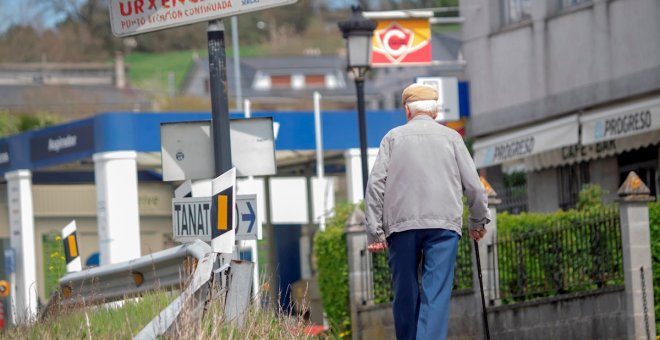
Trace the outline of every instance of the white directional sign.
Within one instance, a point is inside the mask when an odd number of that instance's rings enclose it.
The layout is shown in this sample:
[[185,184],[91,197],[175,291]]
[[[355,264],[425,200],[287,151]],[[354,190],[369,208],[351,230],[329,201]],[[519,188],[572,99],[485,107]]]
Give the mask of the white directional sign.
[[[212,238],[213,219],[217,219],[221,213],[215,214],[212,208],[212,197],[186,197],[172,199],[172,214],[173,232],[174,240],[184,243],[192,242],[199,239],[203,241],[210,242]],[[248,195],[237,195],[235,210],[238,226],[235,231],[237,240],[256,240],[260,235],[260,226],[258,222],[257,207],[257,195],[252,194]]]
[[242,14],[294,3],[298,0],[111,0],[109,6],[112,31],[115,36],[122,37],[206,21]]
[[[213,143],[211,135],[211,121],[187,121],[189,122],[161,123],[161,151],[163,171],[163,181],[176,181],[190,179],[202,179],[214,177],[215,171],[213,156]],[[233,164],[237,172],[237,176],[258,176],[271,175],[276,174],[274,124],[271,117],[261,117],[263,118],[239,119],[231,120],[230,126],[231,151]]]
[[173,235],[175,240],[181,242],[192,242],[198,239],[204,241],[211,241],[211,230],[212,226],[211,211],[211,197],[204,197],[198,198],[174,198],[172,201],[172,211]]
[[237,221],[236,240],[258,240],[260,235],[259,231],[261,227],[258,222],[257,203],[257,195],[253,194],[248,195],[238,195],[236,204],[237,216]]

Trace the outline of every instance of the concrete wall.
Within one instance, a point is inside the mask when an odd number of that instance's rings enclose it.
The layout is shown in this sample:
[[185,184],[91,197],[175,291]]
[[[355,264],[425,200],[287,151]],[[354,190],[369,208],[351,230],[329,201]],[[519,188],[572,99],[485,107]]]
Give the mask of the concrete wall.
[[619,289],[571,294],[566,296],[544,299],[539,301],[489,308],[489,325],[493,339],[621,339],[626,337],[626,313],[625,296],[623,288]]
[[[622,287],[596,291],[570,294],[559,297],[546,298],[534,301],[494,307],[488,307],[489,326],[492,339],[621,339],[626,337],[625,293]],[[466,294],[454,294],[451,301],[448,339],[477,339],[482,337],[483,327],[479,290]],[[391,305],[362,306],[359,313],[361,328],[360,339],[395,339]]]
[[557,170],[555,168],[532,172],[527,173],[528,210],[532,212],[553,212],[559,209],[559,203],[558,199],[559,195],[558,190]]
[[[453,293],[450,307],[449,330],[449,337],[454,339],[469,338],[477,338],[481,336],[481,313],[479,296],[474,292],[471,291],[467,292]],[[358,309],[358,315],[360,334],[358,338],[365,340],[375,339],[384,340],[395,340],[396,338],[391,304],[383,304],[372,306],[360,306]]]
[[660,59],[651,57],[660,55],[660,19],[660,2],[653,0],[594,0],[588,4],[560,10],[558,0],[545,0],[531,1],[533,19],[506,27],[501,22],[501,0],[464,0],[460,3],[462,15],[466,20],[462,31],[463,55],[467,62],[466,74],[471,84],[472,134],[478,136],[490,134],[496,131],[526,124],[609,102],[660,90]]

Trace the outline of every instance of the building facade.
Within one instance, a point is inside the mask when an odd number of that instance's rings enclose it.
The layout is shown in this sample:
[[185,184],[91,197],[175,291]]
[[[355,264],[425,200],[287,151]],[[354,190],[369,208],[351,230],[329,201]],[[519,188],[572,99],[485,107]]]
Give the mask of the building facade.
[[527,184],[529,211],[548,211],[571,208],[577,200],[578,193],[585,184],[595,183],[607,190],[606,201],[614,201],[618,186],[629,171],[636,171],[657,197],[660,144],[660,57],[660,20],[660,1],[653,0],[464,0],[460,2],[462,16],[466,19],[462,32],[463,54],[467,61],[466,74],[471,86],[471,120],[468,132],[475,138],[475,162],[480,170],[497,189],[506,191],[513,177]]

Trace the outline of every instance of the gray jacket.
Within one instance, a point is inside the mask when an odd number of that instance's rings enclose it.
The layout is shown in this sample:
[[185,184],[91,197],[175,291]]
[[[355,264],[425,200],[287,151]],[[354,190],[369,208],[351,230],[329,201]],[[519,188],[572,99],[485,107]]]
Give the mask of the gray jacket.
[[436,122],[430,116],[418,115],[407,123],[388,132],[381,142],[379,152],[368,181],[365,197],[365,217],[369,244],[376,242],[384,242],[390,234],[407,230],[440,228],[452,230],[461,235],[463,207],[463,191],[467,197],[469,210],[469,228],[476,228],[487,224],[490,220],[486,193],[480,181],[473,161],[460,135],[455,131]]

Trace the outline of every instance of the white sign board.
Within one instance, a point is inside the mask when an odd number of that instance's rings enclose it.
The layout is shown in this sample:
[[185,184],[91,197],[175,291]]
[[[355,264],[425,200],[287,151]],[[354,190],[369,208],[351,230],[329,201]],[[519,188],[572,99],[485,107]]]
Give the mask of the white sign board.
[[275,177],[269,179],[270,191],[270,221],[274,224],[305,224],[309,223],[308,209],[307,180],[303,177]]
[[203,197],[199,198],[174,198],[172,201],[172,209],[173,239],[179,242],[192,242],[198,239],[207,242],[211,241],[211,230],[212,226],[211,215],[211,197]]
[[213,146],[211,142],[210,127],[210,122],[197,122],[165,123],[161,124],[161,154],[163,170],[163,181],[171,181],[191,179],[203,179],[215,177],[213,153]]
[[[212,214],[212,197],[188,197],[184,198],[174,198],[172,201],[172,219],[174,240],[183,243],[193,242],[198,239],[207,242],[211,242]],[[258,213],[257,195],[251,194],[249,195],[237,195],[235,211],[236,211],[237,221],[236,240],[255,240],[261,238],[261,223],[259,223]]]
[[[211,135],[211,121],[194,121],[189,122],[165,123],[161,124],[161,152],[163,171],[163,181],[176,181],[190,179],[200,179],[213,178],[215,173],[213,159],[213,145]],[[232,161],[238,176],[257,176],[272,175],[276,174],[275,151],[275,144],[272,118],[266,118],[237,119],[230,122],[230,132]]]
[[440,122],[460,121],[459,93],[458,88],[458,79],[454,77],[418,77],[415,82],[417,83],[431,86],[437,89],[439,95],[438,102],[440,106],[440,110],[436,119],[436,120]]
[[260,232],[261,226],[257,217],[258,215],[258,210],[257,195],[253,194],[248,195],[238,195],[236,203],[237,221],[236,240],[256,240],[261,238]]
[[110,0],[109,7],[112,31],[115,36],[122,37],[175,27],[258,11],[274,7],[296,3],[298,0]]
[[276,174],[275,147],[274,129],[272,118],[251,118],[234,120],[230,121],[230,132],[232,159],[233,164],[237,170],[237,176],[241,177],[246,176],[257,176],[272,175]]

